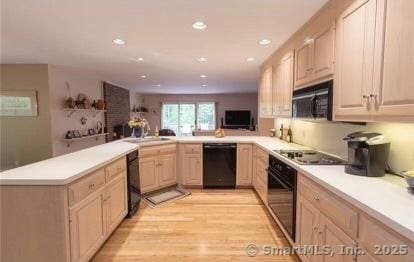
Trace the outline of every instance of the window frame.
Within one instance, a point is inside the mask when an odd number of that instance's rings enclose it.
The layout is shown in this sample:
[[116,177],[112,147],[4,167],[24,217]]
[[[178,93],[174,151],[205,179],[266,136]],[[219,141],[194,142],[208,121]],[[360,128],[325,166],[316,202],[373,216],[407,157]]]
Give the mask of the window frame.
[[[179,102],[170,101],[166,101],[161,103],[161,113],[160,111],[161,119],[161,129],[165,128],[163,127],[164,122],[164,106],[167,105],[177,105],[178,107],[178,129],[180,130],[180,105],[187,104],[191,104],[195,105],[195,127],[196,131],[214,131],[217,127],[217,103],[215,102],[209,101],[189,102],[191,101]],[[199,105],[201,104],[212,104],[214,107],[214,116],[213,129],[205,130],[198,129],[199,125],[199,114],[198,116],[199,110]],[[177,135],[177,136],[181,136],[181,132],[179,131]]]

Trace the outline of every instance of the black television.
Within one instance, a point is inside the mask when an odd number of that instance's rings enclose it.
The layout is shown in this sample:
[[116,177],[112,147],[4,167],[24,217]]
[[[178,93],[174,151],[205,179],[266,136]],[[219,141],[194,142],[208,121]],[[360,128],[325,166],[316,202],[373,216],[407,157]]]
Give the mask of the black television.
[[247,127],[250,126],[251,120],[251,112],[248,110],[226,110],[225,113],[225,126],[243,126]]

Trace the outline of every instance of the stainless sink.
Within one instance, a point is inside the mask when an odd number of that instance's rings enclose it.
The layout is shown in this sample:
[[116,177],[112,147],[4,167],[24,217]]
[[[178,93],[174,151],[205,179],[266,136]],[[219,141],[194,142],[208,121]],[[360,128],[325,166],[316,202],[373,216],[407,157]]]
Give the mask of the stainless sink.
[[168,141],[170,140],[169,138],[157,137],[147,137],[143,138],[127,138],[122,141],[138,144],[152,142]]

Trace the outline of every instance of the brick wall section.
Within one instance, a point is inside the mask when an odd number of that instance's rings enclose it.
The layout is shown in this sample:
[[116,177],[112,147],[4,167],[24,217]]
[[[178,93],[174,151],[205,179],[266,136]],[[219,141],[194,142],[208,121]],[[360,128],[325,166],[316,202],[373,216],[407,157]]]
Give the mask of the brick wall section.
[[109,134],[107,137],[107,142],[112,141],[113,139],[113,127],[118,124],[125,124],[129,121],[130,115],[130,97],[129,90],[122,88],[106,82],[103,82],[103,89],[104,99],[106,107],[105,120],[105,125],[107,128]]

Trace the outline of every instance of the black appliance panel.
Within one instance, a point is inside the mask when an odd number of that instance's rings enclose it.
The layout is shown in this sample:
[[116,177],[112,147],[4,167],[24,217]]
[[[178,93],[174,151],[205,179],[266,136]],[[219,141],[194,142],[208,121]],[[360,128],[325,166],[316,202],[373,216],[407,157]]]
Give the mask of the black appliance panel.
[[137,150],[127,155],[127,186],[128,208],[128,218],[132,217],[138,210],[141,199],[140,185],[139,174],[139,165],[138,152]]
[[203,144],[203,188],[236,188],[236,167],[237,145],[232,143],[213,143],[209,144]]
[[279,220],[292,239],[295,240],[296,207],[297,181],[297,171],[273,156],[269,156],[268,179],[268,204],[272,212]]
[[315,119],[326,119],[330,121],[332,120],[332,114],[333,92],[333,80],[326,82],[313,86],[294,91],[292,101],[292,117],[296,118]]

